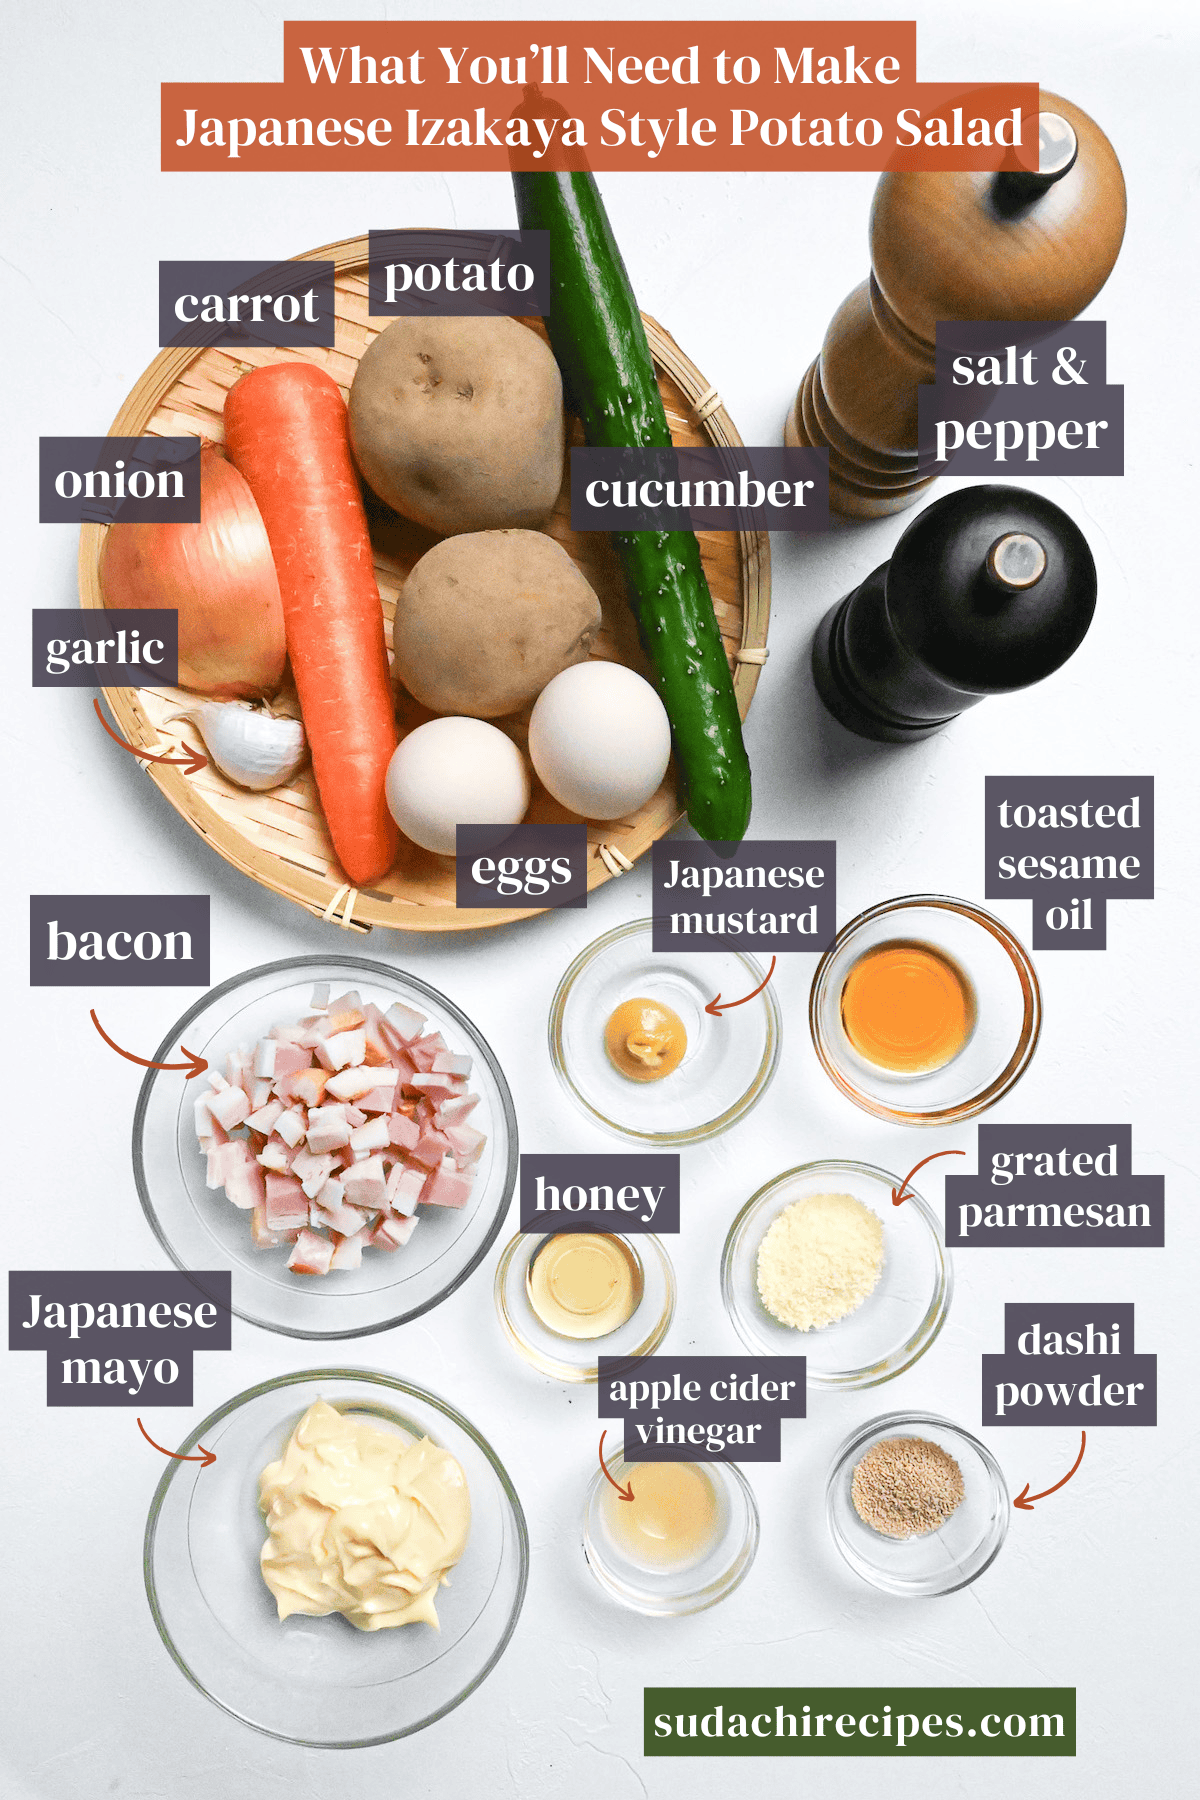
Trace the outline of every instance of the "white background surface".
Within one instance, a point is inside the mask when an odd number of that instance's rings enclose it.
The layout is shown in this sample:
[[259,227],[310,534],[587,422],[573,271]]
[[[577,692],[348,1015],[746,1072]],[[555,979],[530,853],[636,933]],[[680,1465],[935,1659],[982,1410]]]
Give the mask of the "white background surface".
[[[911,514],[807,541],[775,537],[771,655],[748,726],[758,836],[837,837],[840,917],[893,894],[932,889],[981,899],[985,773],[1154,773],[1158,800],[1158,898],[1110,906],[1107,953],[1040,955],[1047,1022],[1033,1069],[993,1119],[1132,1121],[1135,1171],[1167,1175],[1167,1251],[962,1251],[949,1327],[916,1370],[873,1394],[811,1397],[809,1420],[785,1425],[783,1464],[749,1469],[762,1511],[762,1552],[742,1590],[704,1616],[647,1621],[602,1600],[579,1552],[579,1511],[598,1436],[592,1390],[564,1391],[524,1370],[499,1337],[488,1263],[440,1309],[404,1329],[344,1347],[345,1361],[406,1374],[459,1404],[497,1447],[525,1501],[534,1553],[528,1601],[507,1657],[466,1706],[410,1741],[348,1755],[290,1749],[242,1729],[188,1686],[160,1646],[143,1596],[140,1543],[161,1464],[126,1411],[46,1411],[42,1357],[8,1358],[4,1442],[8,1734],[0,1779],[5,1800],[225,1794],[240,1800],[347,1793],[523,1796],[835,1795],[1181,1794],[1192,1754],[1194,1605],[1186,1559],[1195,1541],[1187,1369],[1194,1329],[1194,865],[1183,781],[1193,753],[1194,473],[1194,28],[1185,5],[846,6],[825,1],[818,16],[913,16],[922,79],[1037,79],[1089,109],[1114,141],[1129,183],[1130,225],[1119,265],[1091,315],[1109,320],[1109,379],[1126,383],[1126,478],[1041,484],[1089,535],[1102,580],[1095,626],[1071,664],[1039,689],[983,705],[935,740],[904,751],[852,741],[821,714],[807,671],[808,640],[822,611],[887,555]],[[361,2],[24,5],[5,0],[7,177],[3,257],[11,697],[4,713],[8,933],[15,972],[8,1024],[8,1256],[14,1266],[163,1267],[134,1195],[127,1144],[139,1073],[107,1052],[86,1019],[94,1001],[117,1040],[148,1052],[194,995],[174,990],[26,990],[24,897],[30,892],[211,892],[214,983],[263,960],[350,943],[226,867],[168,808],[134,762],[99,733],[88,692],[32,693],[27,684],[27,609],[74,604],[75,530],[36,524],[37,436],[102,432],[155,350],[159,258],[285,256],[386,223],[485,227],[514,222],[507,178],[158,173],[158,81],[279,78],[283,17],[381,16]],[[970,1590],[928,1603],[888,1599],[855,1581],[826,1538],[821,1501],[830,1457],[853,1424],[893,1407],[927,1407],[979,1428],[979,1353],[1001,1348],[1003,1300],[1134,1300],[1139,1348],[1159,1353],[1159,1428],[1095,1430],[1076,1479],[1033,1513],[1016,1513],[1001,1560]],[[746,442],[771,443],[833,309],[865,273],[871,175],[624,175],[601,182],[639,297],[719,387]],[[643,1761],[640,1745],[644,1683],[1067,1684],[1079,1688],[1077,1761]],[[732,1213],[772,1173],[813,1157],[852,1156],[901,1172],[934,1148],[975,1148],[975,1128],[916,1134],[874,1122],[841,1099],[816,1066],[804,1019],[813,958],[793,956],[776,977],[786,1036],[779,1078],[749,1122],[684,1157],[684,1230],[670,1245],[681,1287],[671,1351],[737,1351],[718,1296],[718,1256]],[[508,1069],[526,1149],[617,1147],[581,1123],[555,1085],[544,1050],[544,1014],[561,969],[588,939],[648,908],[648,864],[573,912],[449,941],[373,933],[365,952],[407,964],[472,1014]],[[334,1359],[235,1322],[233,1355],[197,1356],[194,1413],[150,1413],[149,1431],[169,1443],[236,1391],[277,1373]],[[1030,1429],[986,1433],[1014,1490],[1049,1486],[1075,1457],[1074,1432]],[[1027,940],[1029,903],[996,908]],[[525,0],[511,15],[560,15]]]

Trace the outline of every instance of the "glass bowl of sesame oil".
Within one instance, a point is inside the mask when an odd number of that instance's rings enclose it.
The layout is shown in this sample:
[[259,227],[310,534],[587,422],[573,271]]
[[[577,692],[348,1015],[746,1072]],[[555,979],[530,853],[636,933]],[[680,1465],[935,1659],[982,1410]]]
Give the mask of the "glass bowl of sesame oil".
[[1042,1012],[1039,983],[1027,951],[1000,920],[964,900],[919,894],[882,903],[859,915],[841,930],[817,967],[810,996],[810,1027],[818,1059],[841,1092],[858,1106],[888,1122],[918,1125],[951,1125],[986,1111],[1008,1092],[1028,1067],[1039,1038]]

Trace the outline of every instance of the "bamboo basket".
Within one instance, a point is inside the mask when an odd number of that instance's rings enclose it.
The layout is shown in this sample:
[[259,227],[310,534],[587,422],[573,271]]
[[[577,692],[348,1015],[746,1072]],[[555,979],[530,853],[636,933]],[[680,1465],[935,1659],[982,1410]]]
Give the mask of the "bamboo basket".
[[[335,858],[308,767],[285,787],[251,794],[226,781],[211,763],[193,778],[169,765],[148,763],[144,771],[178,813],[226,860],[261,885],[347,930],[452,931],[494,926],[530,916],[524,909],[456,909],[454,859],[430,855],[405,841],[390,873],[369,890],[350,887]],[[367,277],[368,242],[365,236],[317,249],[296,260],[329,259],[335,263],[336,329],[334,349],[287,350],[260,346],[164,349],[140,378],[110,427],[110,435],[198,434],[222,443],[224,397],[236,379],[254,365],[277,360],[308,360],[327,368],[347,395],[358,360],[387,322],[369,315]],[[765,531],[701,532],[700,547],[743,720],[748,712],[766,651],[770,598],[770,551]],[[614,554],[605,534],[571,531],[568,484],[566,480],[547,530],[569,553],[601,599],[603,622],[592,654],[648,673]],[[718,395],[660,324],[643,316],[673,439],[677,445],[738,445],[742,442]],[[588,822],[589,890],[618,875],[676,822],[682,813],[672,765],[658,790],[639,811],[619,821]],[[105,688],[112,715],[129,745],[151,754],[179,754],[184,742],[198,742],[193,727],[172,715],[197,699],[182,689]],[[396,599],[408,571],[436,538],[366,496],[389,648]],[[79,581],[82,606],[101,608],[99,566],[106,526],[85,523],[80,530]],[[573,820],[535,781],[530,820]],[[397,714],[401,733],[432,716],[397,686]],[[525,751],[528,712],[495,722]],[[298,715],[294,692],[286,687],[273,708]],[[540,319],[520,322],[544,335]]]

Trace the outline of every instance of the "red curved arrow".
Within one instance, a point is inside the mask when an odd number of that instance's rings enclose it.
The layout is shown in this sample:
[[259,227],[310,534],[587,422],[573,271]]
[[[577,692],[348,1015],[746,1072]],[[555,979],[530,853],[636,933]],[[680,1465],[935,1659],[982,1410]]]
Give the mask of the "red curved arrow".
[[141,1432],[146,1441],[162,1454],[177,1460],[200,1462],[204,1468],[216,1461],[215,1453],[210,1452],[202,1445],[197,1445],[201,1455],[185,1455],[181,1453],[171,1452],[155,1442],[145,1430],[139,1416],[136,1421]]
[[182,767],[186,775],[194,775],[207,766],[208,758],[190,746],[184,745],[185,756],[181,757],[151,754],[130,744],[110,727],[103,715],[98,697],[93,703],[96,714],[103,728],[113,741],[142,761]]
[[748,1002],[762,992],[771,979],[776,966],[777,957],[772,955],[770,967],[764,980],[750,993],[740,999],[722,1004],[720,992],[705,1006],[704,1011],[713,1016],[718,1016],[725,1011]]
[[1030,1496],[1028,1481],[1020,1495],[1015,1498],[1013,1504],[1015,1508],[1023,1510],[1033,1510],[1034,1502],[1040,1500],[1057,1491],[1069,1481],[1078,1469],[1083,1459],[1086,1443],[1086,1430],[1081,1432],[1081,1448],[1075,1462],[1065,1476],[1051,1487],[1038,1494]]
[[209,1066],[206,1060],[189,1051],[181,1044],[180,1048],[187,1061],[180,1063],[151,1061],[140,1057],[122,1048],[104,1031],[94,1010],[90,1008],[90,1017],[97,1030],[106,1043],[121,1056],[142,1067],[158,1070],[186,1070],[189,1081],[205,1071]]
[[609,1482],[616,1490],[622,1501],[631,1502],[635,1498],[631,1485],[627,1483],[623,1488],[609,1472],[604,1460],[603,1450],[605,1438],[607,1434],[605,1430],[601,1435],[599,1447],[599,1454],[601,1471]]
[[897,1206],[903,1203],[909,1196],[905,1191],[911,1181],[920,1168],[942,1156],[949,1155],[966,1155],[963,1150],[946,1150],[945,1151],[933,1153],[917,1164],[897,1187],[893,1186],[891,1196],[893,1205]]

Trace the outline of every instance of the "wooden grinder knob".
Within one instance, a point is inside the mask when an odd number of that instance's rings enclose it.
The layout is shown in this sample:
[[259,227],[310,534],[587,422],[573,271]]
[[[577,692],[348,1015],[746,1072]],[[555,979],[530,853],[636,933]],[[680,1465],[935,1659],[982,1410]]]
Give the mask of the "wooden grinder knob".
[[832,320],[820,354],[804,378],[784,431],[787,444],[829,449],[831,506],[846,517],[879,517],[911,506],[935,477],[920,467],[917,452],[917,387],[935,380],[935,327],[939,320],[1070,320],[1091,303],[1105,282],[1121,249],[1126,213],[1124,180],[1115,153],[1099,127],[1080,109],[1051,93],[1040,94],[1039,172],[884,173],[876,187],[870,222],[871,275],[845,301]]

